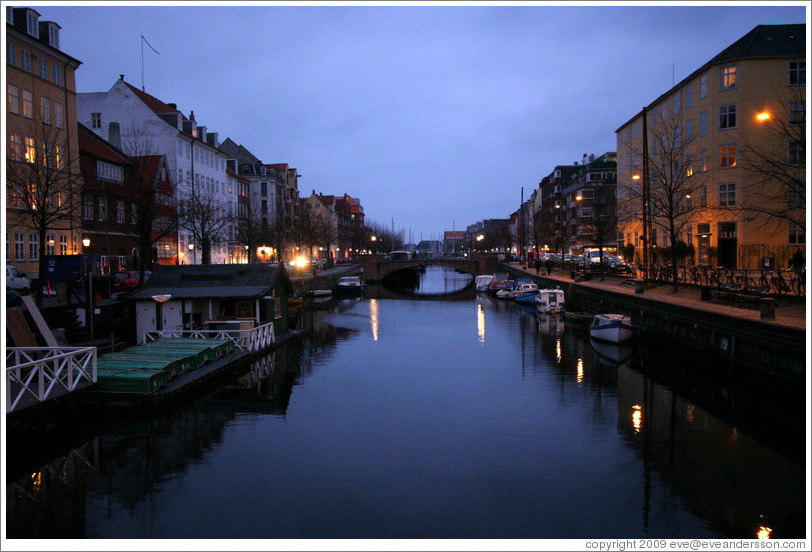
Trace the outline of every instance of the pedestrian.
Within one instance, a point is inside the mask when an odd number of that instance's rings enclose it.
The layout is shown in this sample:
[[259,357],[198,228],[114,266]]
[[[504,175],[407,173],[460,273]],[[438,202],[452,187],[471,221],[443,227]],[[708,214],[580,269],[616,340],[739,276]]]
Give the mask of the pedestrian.
[[537,257],[534,263],[535,269],[538,275],[541,267],[541,260],[538,258]]
[[547,275],[550,275],[552,271],[553,265],[554,264],[552,259],[548,257],[546,261],[545,262],[545,266],[547,271]]
[[792,262],[792,268],[796,271],[800,271],[804,268],[805,264],[805,260],[803,254],[800,249],[796,249],[796,251],[792,257],[791,264]]

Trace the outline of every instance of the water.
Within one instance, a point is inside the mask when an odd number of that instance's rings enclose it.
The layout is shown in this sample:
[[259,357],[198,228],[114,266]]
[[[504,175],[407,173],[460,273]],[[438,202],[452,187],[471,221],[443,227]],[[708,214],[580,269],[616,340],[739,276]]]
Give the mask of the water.
[[[339,301],[315,317],[313,335],[269,356],[239,382],[159,419],[121,420],[92,416],[59,428],[60,450],[36,461],[14,452],[33,449],[9,441],[8,537],[141,538],[651,538],[752,537],[764,526],[774,538],[804,537],[806,480],[803,453],[786,443],[798,438],[804,405],[778,407],[729,389],[697,390],[697,399],[660,383],[654,373],[676,373],[686,365],[645,349],[596,351],[585,333],[566,327],[561,317],[541,316],[488,296],[452,301],[387,299],[384,290],[370,288],[367,298]],[[732,408],[736,398],[748,408]],[[429,268],[426,278],[441,278]]]

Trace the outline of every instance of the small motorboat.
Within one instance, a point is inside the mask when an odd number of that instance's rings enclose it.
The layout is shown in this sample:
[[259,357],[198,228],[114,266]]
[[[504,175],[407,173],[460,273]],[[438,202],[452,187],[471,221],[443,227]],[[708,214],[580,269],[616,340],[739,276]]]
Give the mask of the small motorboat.
[[510,293],[514,290],[515,286],[515,282],[512,280],[507,280],[503,281],[495,281],[491,283],[490,288],[490,292],[498,298],[501,299],[506,299],[510,298]]
[[487,292],[490,284],[494,279],[494,275],[480,275],[475,277],[475,287],[477,292]]
[[337,284],[337,291],[340,293],[359,293],[363,291],[364,284],[361,281],[359,276],[343,276],[338,279]]
[[538,312],[547,314],[564,312],[566,308],[565,296],[563,291],[558,287],[554,289],[540,289],[534,299],[534,303],[538,311]]
[[589,328],[590,336],[596,340],[614,343],[621,343],[630,340],[634,335],[631,319],[629,316],[618,314],[596,314],[593,318],[592,322]]
[[517,279],[515,288],[512,293],[512,297],[518,301],[520,298],[531,297],[531,303],[533,298],[537,295],[539,290],[538,285],[529,278],[524,278],[520,279]]

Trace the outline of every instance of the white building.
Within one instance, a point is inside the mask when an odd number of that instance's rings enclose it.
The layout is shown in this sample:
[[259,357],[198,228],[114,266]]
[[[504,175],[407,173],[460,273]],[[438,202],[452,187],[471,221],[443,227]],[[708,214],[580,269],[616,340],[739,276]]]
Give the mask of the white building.
[[[114,145],[121,144],[121,148],[130,155],[140,155],[160,153],[165,155],[176,187],[176,198],[188,197],[194,190],[205,197],[210,197],[221,203],[224,210],[235,214],[239,190],[229,184],[226,172],[226,154],[219,149],[218,134],[198,124],[192,110],[188,118],[179,111],[175,103],[166,103],[127,83],[122,76],[107,92],[78,93],[78,121]],[[190,244],[197,247],[189,230],[178,228],[178,261],[187,264],[200,263],[201,255]],[[236,245],[222,241],[211,245],[211,263],[227,263],[230,248]]]

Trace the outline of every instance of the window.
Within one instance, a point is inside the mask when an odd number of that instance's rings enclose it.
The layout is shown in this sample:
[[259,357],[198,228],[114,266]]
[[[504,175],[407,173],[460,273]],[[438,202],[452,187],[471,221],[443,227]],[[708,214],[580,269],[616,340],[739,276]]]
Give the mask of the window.
[[735,144],[728,144],[719,146],[719,168],[731,168],[736,166],[736,148]]
[[736,207],[736,183],[720,183],[718,186],[718,207]]
[[707,158],[708,160],[707,149],[701,149],[699,155],[699,160],[700,172],[706,172],[708,169]]
[[54,119],[55,119],[54,123],[57,128],[64,128],[64,123],[63,104],[56,102],[54,102]]
[[18,114],[20,113],[19,100],[19,90],[17,86],[8,83],[7,88],[7,95],[8,111],[11,113]]
[[685,88],[685,107],[687,108],[692,106],[692,84],[687,84]]
[[661,106],[662,112],[662,121],[664,122],[667,120],[668,116],[668,102],[666,99]]
[[736,64],[724,65],[719,68],[719,90],[726,90],[736,88],[737,83],[736,80]]
[[789,61],[789,85],[805,85],[805,61]]
[[97,170],[97,177],[100,179],[113,181],[119,183],[123,183],[124,179],[122,167],[102,161],[97,161],[96,172]]
[[676,92],[673,96],[672,102],[673,104],[673,114],[676,115],[679,113],[680,105],[680,97],[679,92]]
[[791,126],[805,125],[805,105],[804,101],[790,101],[789,106],[789,112],[788,121]]
[[121,200],[117,200],[117,223],[126,223],[125,206],[125,202]]
[[46,234],[46,255],[55,255],[55,234]]
[[64,145],[59,144],[55,146],[54,154],[55,156],[55,162],[54,167],[58,169],[65,169],[65,162]]
[[686,127],[685,136],[686,143],[691,141],[692,139],[692,132],[693,134],[692,125],[692,119],[687,119],[685,123]]
[[721,130],[735,128],[736,126],[736,104],[732,104],[728,105],[719,106],[719,129]]
[[636,120],[633,124],[633,135],[634,139],[637,139],[638,137],[638,123]]
[[794,245],[803,246],[805,243],[805,232],[803,228],[796,223],[792,222],[788,222],[788,245]]
[[657,157],[658,153],[658,140],[656,137],[652,138],[652,157]]
[[62,84],[62,69],[56,65],[52,65],[53,75],[53,80],[54,84],[61,86]]
[[31,91],[23,90],[22,98],[23,98],[23,110],[22,115],[27,118],[33,119],[33,96]]
[[45,59],[40,58],[39,61],[39,75],[44,79],[48,79],[47,63]]
[[10,42],[7,42],[7,62],[9,65],[16,66],[17,64],[16,45]]
[[101,113],[95,112],[97,113],[91,113],[91,128],[98,129],[102,128],[101,127]]
[[700,199],[699,201],[700,207],[707,207],[707,188],[708,187],[704,186],[699,189],[700,195]]
[[652,125],[653,128],[656,128],[657,122],[657,113],[656,109],[652,109],[651,111]]
[[702,111],[700,114],[700,136],[704,136],[707,135],[708,125],[707,111]]
[[39,235],[35,233],[29,233],[29,261],[39,261]]
[[50,125],[51,121],[51,113],[50,102],[49,98],[45,97],[41,97],[41,123]]
[[86,220],[92,220],[94,213],[94,203],[93,198],[89,196],[85,196],[83,203],[83,218]]
[[804,164],[805,152],[804,143],[799,141],[793,141],[788,144],[788,164],[792,166],[803,166]]
[[27,33],[39,39],[39,26],[38,17],[35,12],[31,11],[27,11]]
[[53,48],[59,49],[59,28],[52,24],[49,27],[49,43]]
[[700,99],[706,98],[707,94],[707,74],[704,74],[700,76],[700,93],[699,95]]
[[9,153],[9,158],[18,161],[22,160],[22,139],[20,134],[13,132],[9,133],[9,142],[10,146]]
[[29,51],[25,50],[21,50],[21,67],[24,71],[31,72],[31,56]]
[[267,196],[267,182],[261,182],[261,196]]
[[24,234],[20,232],[15,232],[15,261],[25,261]]
[[25,161],[32,163],[36,163],[36,146],[34,138],[30,137],[25,137],[24,141],[25,151]]
[[137,212],[137,204],[132,202],[131,207],[131,224],[135,225],[136,224],[138,219]]
[[107,221],[107,201],[105,197],[100,197],[98,203],[98,221]]
[[691,246],[693,242],[693,230],[692,225],[687,225],[686,228],[686,239],[685,241],[686,245]]
[[67,255],[68,247],[68,243],[67,236],[65,235],[60,235],[59,238],[59,254],[62,255]]

